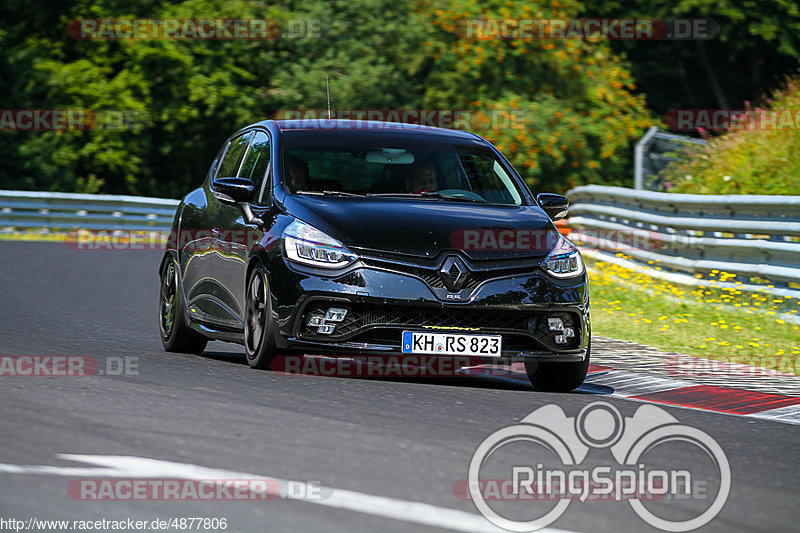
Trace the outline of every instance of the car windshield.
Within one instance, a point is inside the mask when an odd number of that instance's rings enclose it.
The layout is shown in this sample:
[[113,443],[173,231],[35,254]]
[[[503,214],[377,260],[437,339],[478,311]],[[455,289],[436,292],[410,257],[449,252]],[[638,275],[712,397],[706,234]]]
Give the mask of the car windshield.
[[358,196],[366,198],[403,197],[513,205],[522,204],[522,194],[509,172],[497,158],[494,152],[481,141],[440,134],[413,132],[383,132],[295,130],[284,132],[283,182],[292,193],[349,196]]

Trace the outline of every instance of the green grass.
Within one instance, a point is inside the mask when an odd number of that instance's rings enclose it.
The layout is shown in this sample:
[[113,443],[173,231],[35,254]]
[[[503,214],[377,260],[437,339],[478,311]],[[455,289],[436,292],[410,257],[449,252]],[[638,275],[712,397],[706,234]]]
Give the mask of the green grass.
[[800,159],[796,156],[800,148],[800,127],[795,120],[800,103],[800,77],[787,80],[784,88],[773,92],[765,102],[765,106],[746,110],[757,117],[776,116],[774,125],[760,119],[743,122],[742,128],[729,130],[721,135],[709,138],[709,146],[692,149],[683,160],[672,164],[665,170],[665,178],[669,185],[669,192],[709,194],[751,194],[800,195]]
[[658,279],[606,262],[588,261],[592,307],[592,334],[642,343],[665,350],[734,363],[743,363],[800,375],[800,325],[791,319],[797,317],[800,300],[774,296],[761,292],[751,293],[735,290],[682,286]]
[[27,231],[0,232],[0,241],[16,241],[39,242],[64,242],[65,238],[67,234],[63,232],[56,232],[44,233],[38,230],[31,230]]

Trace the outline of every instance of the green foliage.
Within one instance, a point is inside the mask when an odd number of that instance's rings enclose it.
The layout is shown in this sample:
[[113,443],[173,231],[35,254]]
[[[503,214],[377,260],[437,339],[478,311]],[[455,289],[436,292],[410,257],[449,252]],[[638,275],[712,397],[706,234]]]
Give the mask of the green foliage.
[[668,20],[679,19],[712,19],[720,32],[710,39],[689,40],[627,41],[612,41],[612,49],[630,60],[637,85],[647,96],[648,107],[662,117],[669,109],[688,108],[738,108],[763,92],[778,87],[786,74],[795,70],[800,62],[800,4],[795,0],[744,1],[712,0],[601,0],[585,3],[581,17],[651,18]]
[[[434,51],[435,69],[429,74],[425,95],[426,105],[435,107],[454,106],[475,107],[485,118],[474,130],[494,143],[507,155],[532,189],[561,191],[583,183],[623,184],[629,181],[631,145],[653,122],[645,108],[643,98],[632,93],[634,86],[625,64],[612,53],[607,41],[498,39],[470,40],[457,38],[453,31],[454,21],[487,18],[509,19],[513,16],[539,19],[576,17],[581,7],[577,1],[518,1],[496,2],[494,8],[472,0],[462,0],[448,3],[448,8],[431,12],[433,25],[439,30],[426,45]],[[496,119],[504,113],[518,113],[522,120],[506,121]]]
[[792,77],[784,88],[773,93],[765,108],[760,107],[752,110],[757,113],[774,110],[785,119],[791,119],[791,124],[787,121],[776,120],[777,125],[784,124],[782,128],[762,127],[763,122],[742,121],[740,129],[734,130],[710,140],[709,146],[695,149],[689,153],[686,160],[671,164],[665,171],[665,180],[671,184],[670,192],[710,194],[775,194],[800,195],[800,144],[800,80]]
[[[567,18],[587,15],[588,7],[577,0],[455,0],[451,2],[411,0],[304,0],[270,3],[254,0],[92,0],[5,0],[0,7],[0,94],[5,108],[120,110],[146,117],[140,127],[128,130],[94,130],[83,132],[1,132],[0,145],[5,164],[0,168],[0,187],[7,188],[140,194],[178,197],[202,180],[222,141],[235,129],[285,110],[326,108],[325,75],[330,77],[334,109],[423,109],[468,110],[472,115],[471,128],[499,146],[534,189],[562,191],[580,183],[628,183],[630,178],[632,143],[654,122],[631,78],[629,65],[606,41],[467,39],[457,33],[456,21],[466,18]],[[82,18],[132,18],[247,18],[319,21],[319,38],[283,38],[271,40],[74,40],[64,30],[71,20]],[[628,0],[600,3],[598,9],[629,15],[652,4],[661,16],[708,16],[733,25],[724,29],[723,48],[739,59],[753,52],[741,35],[757,35],[756,41],[778,49],[782,57],[797,57],[796,11],[788,0],[780,0],[773,11],[751,3],[737,8],[722,0],[706,3]],[[497,119],[513,115],[510,125],[498,126]],[[712,60],[720,58],[716,48],[711,51]]]
[[[6,108],[120,110],[145,113],[149,120],[134,131],[42,132],[4,133],[0,139],[7,163],[0,171],[0,187],[34,189],[180,196],[203,179],[212,157],[228,134],[245,125],[271,116],[280,109],[324,108],[325,104],[325,72],[330,74],[336,105],[347,108],[387,108],[413,104],[417,91],[409,73],[422,27],[408,27],[408,9],[389,1],[300,2],[291,8],[244,0],[187,0],[180,2],[154,0],[134,5],[116,0],[82,0],[68,7],[57,4],[39,5],[35,13],[27,2],[11,0],[0,8],[0,21],[21,21],[0,31],[0,45],[6,53],[0,61],[0,73],[13,81],[0,89]],[[72,40],[63,29],[70,20],[81,18],[132,18],[260,18],[284,22],[290,19],[315,19],[321,22],[321,38],[295,38],[264,40],[121,40]]]

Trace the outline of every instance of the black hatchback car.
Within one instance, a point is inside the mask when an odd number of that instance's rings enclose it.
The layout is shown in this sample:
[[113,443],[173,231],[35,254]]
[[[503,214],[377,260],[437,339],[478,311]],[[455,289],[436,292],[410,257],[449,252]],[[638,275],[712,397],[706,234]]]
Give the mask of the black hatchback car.
[[309,353],[343,357],[367,354],[470,356],[494,364],[521,362],[536,389],[571,390],[584,382],[590,355],[589,297],[584,266],[578,248],[559,234],[552,221],[567,215],[567,198],[546,192],[534,196],[504,156],[487,141],[472,133],[404,124],[338,120],[261,121],[236,132],[223,144],[202,185],[184,197],[177,210],[168,248],[160,267],[161,286],[159,310],[160,337],[166,350],[201,353],[209,339],[243,343],[250,366],[267,369],[276,354]]

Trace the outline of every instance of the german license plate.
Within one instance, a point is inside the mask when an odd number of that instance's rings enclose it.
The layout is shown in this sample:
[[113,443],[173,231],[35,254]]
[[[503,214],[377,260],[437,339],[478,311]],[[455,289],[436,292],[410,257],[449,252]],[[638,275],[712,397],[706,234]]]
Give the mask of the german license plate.
[[502,348],[502,336],[418,332],[404,331],[402,335],[402,353],[417,354],[460,355],[472,355],[477,356],[500,357]]

